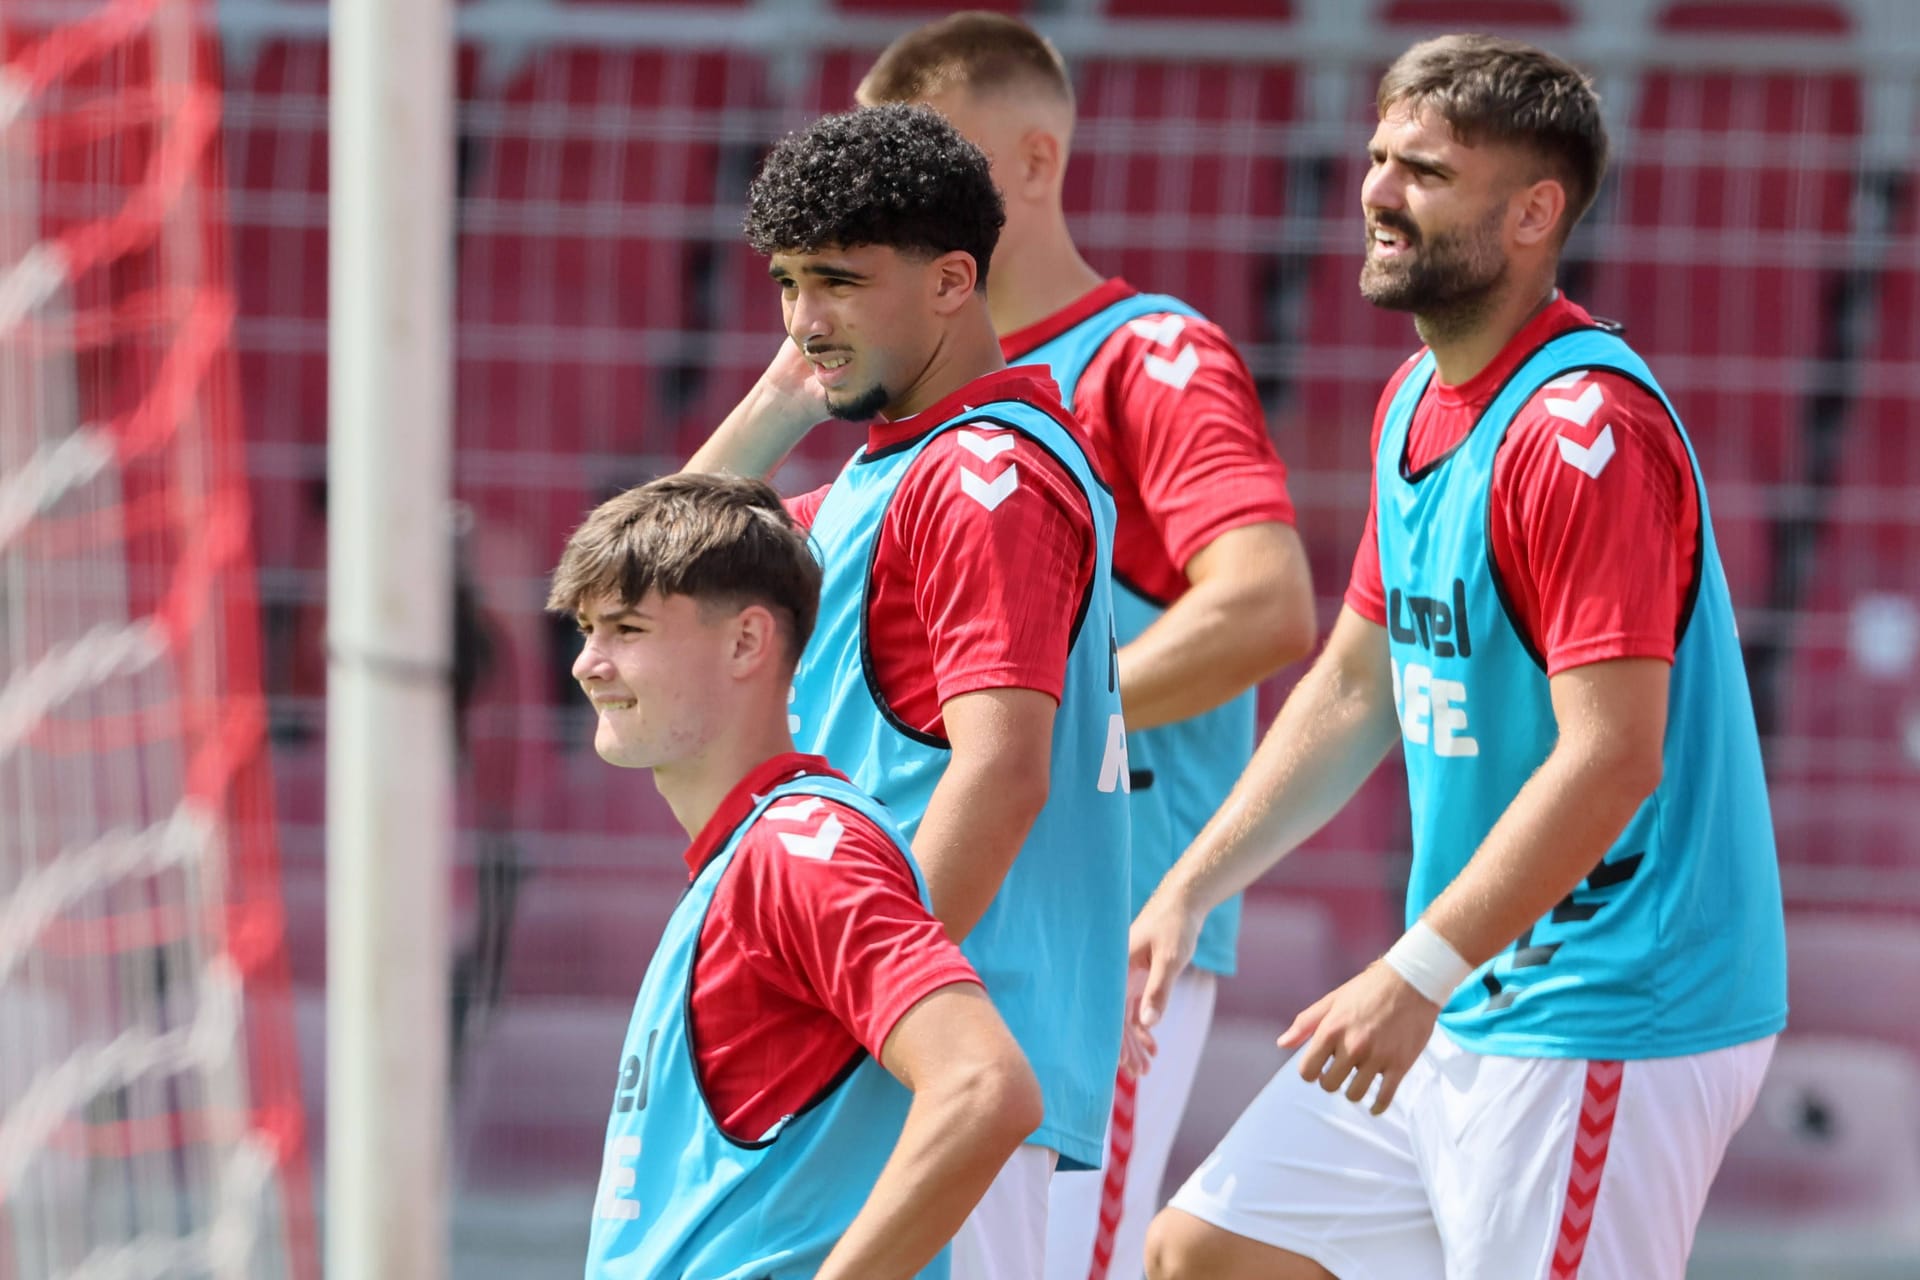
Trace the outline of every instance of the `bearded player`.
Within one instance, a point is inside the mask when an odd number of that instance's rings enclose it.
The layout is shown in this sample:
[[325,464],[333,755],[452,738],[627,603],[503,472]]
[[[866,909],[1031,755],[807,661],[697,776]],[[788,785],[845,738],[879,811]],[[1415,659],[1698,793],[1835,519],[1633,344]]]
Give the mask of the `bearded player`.
[[1540,49],[1487,36],[1449,36],[1413,46],[1383,76],[1361,197],[1367,239],[1360,289],[1374,305],[1411,312],[1424,347],[1390,380],[1375,421],[1373,502],[1342,612],[1323,654],[1294,692],[1228,802],[1166,878],[1133,927],[1134,958],[1149,972],[1140,1016],[1151,1020],[1211,904],[1260,874],[1332,816],[1394,745],[1405,758],[1414,839],[1404,936],[1362,973],[1301,1012],[1279,1042],[1299,1049],[1154,1224],[1147,1249],[1153,1280],[1681,1280],[1698,1218],[1726,1144],[1750,1111],[1786,1013],[1782,900],[1758,734],[1703,482],[1678,413],[1644,360],[1555,286],[1562,245],[1599,188],[1608,150],[1600,104],[1583,74]]

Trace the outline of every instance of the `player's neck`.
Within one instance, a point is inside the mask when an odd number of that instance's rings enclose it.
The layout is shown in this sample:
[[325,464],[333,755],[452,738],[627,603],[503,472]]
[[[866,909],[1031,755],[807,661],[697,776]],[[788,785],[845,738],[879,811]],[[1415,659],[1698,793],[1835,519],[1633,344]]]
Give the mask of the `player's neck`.
[[769,696],[765,705],[729,718],[720,734],[695,756],[653,769],[655,785],[689,838],[696,839],[731,792],[759,765],[780,755],[793,753],[796,748],[787,724],[783,691],[777,698]]
[[883,409],[886,419],[897,421],[932,407],[972,382],[1007,367],[984,298],[968,305],[948,326],[941,341],[913,384],[896,400]]
[[1056,210],[1032,233],[1013,243],[1004,243],[994,254],[988,280],[988,295],[994,329],[1002,336],[1016,333],[1059,312],[1104,282],[1104,277],[1083,260],[1068,231],[1063,214]]
[[1461,386],[1486,369],[1529,321],[1557,296],[1551,275],[1544,281],[1534,280],[1508,288],[1469,309],[1451,313],[1416,315],[1416,328],[1423,342],[1433,351],[1438,377],[1447,386]]

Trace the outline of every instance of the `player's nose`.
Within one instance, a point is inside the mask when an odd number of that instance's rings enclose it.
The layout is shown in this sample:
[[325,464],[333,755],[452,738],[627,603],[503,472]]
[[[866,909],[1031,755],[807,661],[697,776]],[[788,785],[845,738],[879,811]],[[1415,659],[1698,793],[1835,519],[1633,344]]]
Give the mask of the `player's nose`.
[[1372,166],[1363,180],[1361,194],[1363,211],[1368,212],[1385,209],[1402,209],[1405,204],[1398,167],[1389,162]]
[[803,347],[826,340],[832,336],[833,326],[830,311],[823,300],[808,297],[804,290],[794,299],[788,319],[790,336]]
[[576,680],[584,685],[596,676],[604,673],[607,660],[592,636],[586,636],[581,649],[572,665],[571,674]]

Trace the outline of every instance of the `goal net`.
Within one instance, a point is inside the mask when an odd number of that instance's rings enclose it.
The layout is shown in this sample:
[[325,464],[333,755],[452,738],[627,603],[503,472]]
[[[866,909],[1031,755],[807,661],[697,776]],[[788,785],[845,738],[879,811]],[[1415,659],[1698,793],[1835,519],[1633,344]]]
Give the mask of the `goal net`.
[[194,0],[71,1],[0,9],[0,1278],[267,1277],[312,1276],[302,1116],[293,1054],[258,663],[247,495],[228,346],[233,322],[217,196],[219,101]]

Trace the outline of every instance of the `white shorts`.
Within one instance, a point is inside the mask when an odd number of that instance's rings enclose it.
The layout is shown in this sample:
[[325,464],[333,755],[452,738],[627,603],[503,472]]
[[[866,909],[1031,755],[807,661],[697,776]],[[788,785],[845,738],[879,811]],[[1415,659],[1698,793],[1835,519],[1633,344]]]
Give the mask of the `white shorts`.
[[1050,1185],[1059,1154],[1050,1148],[1027,1144],[1016,1149],[952,1242],[951,1280],[1042,1280],[1047,1231]]
[[1726,1146],[1753,1106],[1772,1052],[1773,1037],[1699,1055],[1618,1063],[1476,1055],[1436,1031],[1383,1117],[1301,1079],[1296,1064],[1285,1065],[1171,1202],[1172,1206],[1224,1230],[1313,1259],[1343,1280],[1573,1280],[1682,1280],[1699,1215]]
[[1159,1206],[1160,1185],[1198,1068],[1213,1016],[1218,980],[1211,972],[1189,969],[1176,980],[1155,1034],[1157,1050],[1150,1072],[1137,1080],[1122,1073],[1116,1082],[1115,1107],[1109,1126],[1104,1169],[1058,1173],[1053,1180],[1046,1253],[1046,1280],[1143,1280],[1145,1231]]

